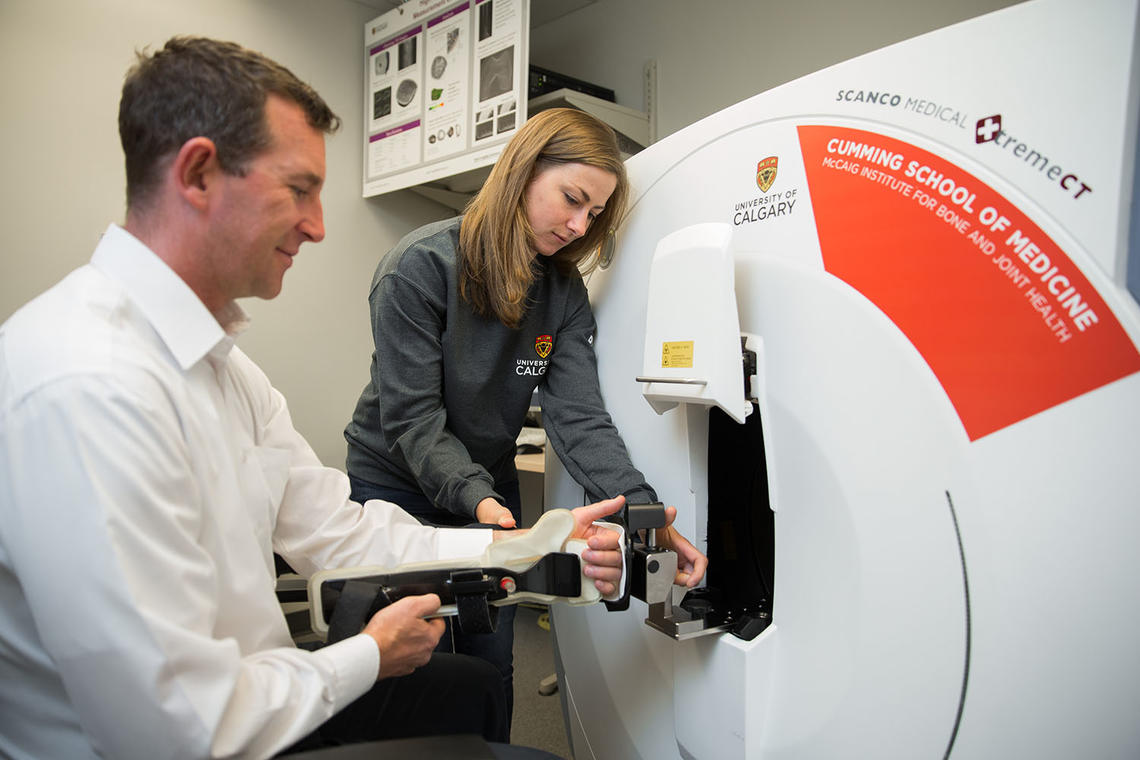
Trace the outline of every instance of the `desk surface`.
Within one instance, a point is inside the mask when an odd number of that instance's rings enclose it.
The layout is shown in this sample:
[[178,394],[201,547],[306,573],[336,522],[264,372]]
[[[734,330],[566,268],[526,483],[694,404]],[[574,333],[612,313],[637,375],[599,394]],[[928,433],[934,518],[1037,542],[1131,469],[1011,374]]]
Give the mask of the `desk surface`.
[[515,461],[517,470],[521,472],[544,473],[545,453],[529,454],[517,455]]

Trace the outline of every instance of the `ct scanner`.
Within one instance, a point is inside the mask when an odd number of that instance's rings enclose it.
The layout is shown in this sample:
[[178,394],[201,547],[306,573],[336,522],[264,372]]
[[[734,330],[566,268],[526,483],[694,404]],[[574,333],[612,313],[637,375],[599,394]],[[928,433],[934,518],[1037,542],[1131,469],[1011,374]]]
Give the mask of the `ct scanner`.
[[[561,696],[575,758],[1140,758],[1140,306],[1125,277],[1140,261],[1128,248],[1136,159],[1138,81],[1137,0],[1036,0],[934,32],[805,77],[710,116],[629,159],[633,207],[615,237],[611,261],[588,281],[598,325],[596,344],[603,395],[634,460],[665,502],[679,507],[678,527],[707,549],[712,603],[771,622],[760,631],[675,638],[645,624],[647,605],[634,599],[625,613],[594,606],[553,608]],[[580,504],[584,493],[548,453],[545,503]]]

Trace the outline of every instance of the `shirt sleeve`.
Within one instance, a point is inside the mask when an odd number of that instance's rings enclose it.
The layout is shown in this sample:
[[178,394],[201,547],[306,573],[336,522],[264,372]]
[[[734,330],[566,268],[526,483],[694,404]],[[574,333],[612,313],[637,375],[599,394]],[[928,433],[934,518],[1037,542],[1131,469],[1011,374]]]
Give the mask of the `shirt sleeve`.
[[543,423],[549,440],[569,474],[584,488],[589,499],[595,501],[624,494],[629,504],[657,502],[656,493],[632,463],[625,445],[604,406],[598,379],[596,354],[593,345],[596,329],[585,286],[578,279],[568,300],[568,314],[559,333],[542,388]]
[[[215,639],[211,632],[218,617],[215,589],[229,581],[196,539],[204,516],[202,495],[178,429],[178,419],[155,382],[150,393],[132,392],[106,378],[85,376],[45,385],[6,418],[1,460],[8,464],[14,522],[5,526],[5,545],[34,616],[36,631],[56,667],[86,734],[105,757],[206,757],[233,752],[267,756],[288,736],[301,737],[356,695],[336,690],[336,679],[343,675],[333,658],[283,650],[244,655],[232,639]],[[254,692],[263,709],[247,712]]]
[[351,500],[349,482],[342,471],[324,466],[310,446],[293,425],[286,401],[256,365],[236,347],[231,353],[229,365],[250,404],[256,427],[256,450],[250,454],[260,460],[258,468],[272,491],[275,483],[281,483],[271,496],[276,508],[272,547],[300,574],[307,577],[317,570],[365,565],[393,568],[406,563],[478,556],[492,539],[491,530],[439,529],[425,526],[394,503],[374,499],[365,506]]
[[6,482],[3,548],[33,617],[26,631],[50,657],[82,726],[98,753],[107,757],[268,757],[307,734],[370,687],[378,673],[379,653],[372,639],[360,635],[315,653],[284,646],[244,651],[234,638],[215,633],[220,625],[218,589],[241,580],[228,576],[216,553],[201,545],[202,526],[211,516],[175,412],[157,381],[134,377],[128,385],[103,376],[55,380],[10,410],[0,426],[0,475]]
[[[494,480],[485,468],[472,460],[465,446],[449,429],[447,411],[443,398],[443,352],[442,337],[446,316],[446,294],[430,292],[427,287],[396,272],[382,277],[370,295],[373,334],[377,360],[372,363],[372,381],[378,392],[383,436],[433,503],[451,512],[474,519],[476,506],[483,498],[492,497],[504,501],[494,490]],[[446,278],[441,276],[440,289],[446,287]]]

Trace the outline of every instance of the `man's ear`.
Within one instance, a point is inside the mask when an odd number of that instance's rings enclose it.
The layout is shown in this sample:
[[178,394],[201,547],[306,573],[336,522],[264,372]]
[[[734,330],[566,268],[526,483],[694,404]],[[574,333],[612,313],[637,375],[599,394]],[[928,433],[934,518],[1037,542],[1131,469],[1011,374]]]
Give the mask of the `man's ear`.
[[170,169],[171,177],[180,196],[195,209],[202,210],[206,207],[209,194],[222,171],[218,161],[216,145],[207,137],[194,137],[184,143],[174,158]]

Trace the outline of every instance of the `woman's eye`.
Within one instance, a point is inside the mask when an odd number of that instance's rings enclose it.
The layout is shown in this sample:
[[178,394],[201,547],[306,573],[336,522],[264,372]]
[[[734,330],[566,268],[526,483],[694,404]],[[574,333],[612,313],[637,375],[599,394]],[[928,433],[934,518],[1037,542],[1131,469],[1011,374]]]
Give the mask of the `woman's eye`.
[[579,202],[576,198],[568,194],[563,194],[568,204],[572,206],[577,206]]

